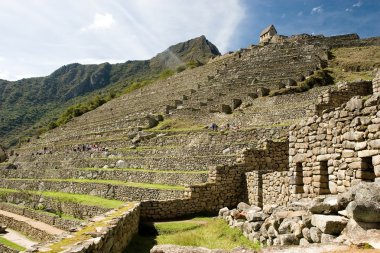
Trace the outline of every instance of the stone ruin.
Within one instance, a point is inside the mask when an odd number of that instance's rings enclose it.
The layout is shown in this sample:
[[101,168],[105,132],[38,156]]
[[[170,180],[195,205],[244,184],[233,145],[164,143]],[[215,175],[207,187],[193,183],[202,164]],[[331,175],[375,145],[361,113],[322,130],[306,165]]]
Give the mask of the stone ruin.
[[284,145],[290,148],[280,153],[278,144],[268,149],[273,151],[264,153],[255,161],[256,167],[255,171],[246,173],[249,205],[242,202],[234,209],[222,208],[219,212],[219,216],[227,221],[230,226],[239,228],[251,240],[267,245],[307,245],[311,243],[325,243],[368,244],[378,249],[380,245],[380,101],[380,71],[372,82],[373,93],[369,96],[355,96],[338,107],[326,109],[319,115],[314,115],[298,124],[290,126],[288,142]]
[[[292,37],[281,43],[249,48],[221,57],[217,57],[204,66],[177,74],[114,100],[16,149],[5,163],[0,163],[1,187],[15,190],[3,196],[0,209],[39,220],[68,232],[83,228],[81,222],[34,211],[35,202],[44,210],[56,209],[56,199],[44,196],[30,196],[21,191],[46,191],[88,195],[135,203],[128,209],[121,209],[118,218],[111,215],[119,211],[83,204],[79,205],[82,216],[89,220],[90,226],[100,220],[112,217],[113,225],[102,227],[92,233],[93,238],[68,247],[68,252],[84,252],[88,249],[96,249],[100,252],[116,252],[121,248],[103,248],[115,242],[115,238],[127,244],[138,229],[139,221],[171,219],[205,212],[216,213],[222,208],[221,214],[231,225],[239,228],[251,239],[264,244],[302,244],[332,241],[340,237],[341,242],[349,243],[351,239],[341,237],[350,224],[368,225],[367,231],[380,222],[372,218],[363,221],[359,213],[362,207],[360,196],[343,197],[346,193],[364,181],[374,184],[379,180],[379,94],[380,90],[379,75],[373,80],[341,84],[337,87],[318,87],[303,93],[268,97],[269,92],[280,85],[292,86],[325,65],[328,60],[327,48],[337,46],[379,44],[377,40],[361,40],[352,35],[337,37]],[[205,129],[187,129],[179,131],[154,128],[172,119],[195,121],[205,126],[212,120],[221,126],[228,120],[234,128],[218,132]],[[17,222],[18,229],[48,239],[50,235]],[[73,203],[63,203],[60,207],[65,213],[75,215],[79,207]],[[312,116],[290,127],[283,122],[297,122],[307,115]],[[44,250],[50,243],[36,246],[35,250]],[[330,231],[331,224],[339,225],[339,231]],[[164,185],[166,189],[153,187],[158,184]],[[14,225],[7,217],[0,217]],[[138,184],[150,184],[149,188]],[[138,186],[125,183],[132,182]]]

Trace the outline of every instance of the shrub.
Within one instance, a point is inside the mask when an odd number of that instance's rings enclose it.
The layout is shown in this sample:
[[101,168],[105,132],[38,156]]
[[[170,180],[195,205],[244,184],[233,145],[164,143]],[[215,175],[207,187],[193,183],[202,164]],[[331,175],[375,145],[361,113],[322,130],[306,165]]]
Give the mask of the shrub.
[[186,63],[188,64],[186,64],[188,68],[192,69],[203,65],[203,63],[197,60],[192,60],[188,62]]
[[186,70],[186,66],[182,65],[180,67],[179,65],[176,69],[176,72],[179,73],[185,70]]

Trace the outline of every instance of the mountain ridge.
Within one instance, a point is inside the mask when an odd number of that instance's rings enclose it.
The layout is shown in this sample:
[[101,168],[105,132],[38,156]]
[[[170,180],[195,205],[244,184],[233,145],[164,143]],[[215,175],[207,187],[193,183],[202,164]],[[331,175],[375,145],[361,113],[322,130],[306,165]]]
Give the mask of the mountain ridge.
[[107,62],[99,64],[86,64],[72,63],[62,66],[54,71],[49,76],[26,78],[16,81],[0,80],[0,110],[1,114],[0,123],[0,143],[5,146],[10,146],[16,144],[16,140],[32,125],[35,125],[41,118],[46,118],[42,125],[46,124],[49,119],[55,118],[69,106],[78,102],[73,100],[86,101],[86,96],[90,96],[93,92],[103,93],[107,93],[111,86],[115,90],[119,91],[137,81],[141,81],[156,76],[162,71],[166,69],[173,69],[190,61],[198,61],[205,64],[209,59],[221,54],[218,49],[202,35],[184,42],[181,42],[171,46],[167,49],[148,60],[129,60],[123,63],[111,64]]

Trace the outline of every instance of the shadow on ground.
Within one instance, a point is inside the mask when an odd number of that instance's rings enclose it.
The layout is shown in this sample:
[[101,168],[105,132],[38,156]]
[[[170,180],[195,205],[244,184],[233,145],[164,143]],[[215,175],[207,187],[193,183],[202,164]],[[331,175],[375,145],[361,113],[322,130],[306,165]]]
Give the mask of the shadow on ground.
[[158,234],[158,233],[153,224],[154,223],[144,223],[139,225],[139,233],[136,235],[134,237],[127,247],[124,251],[123,253],[149,253],[152,248],[157,244],[156,238]]

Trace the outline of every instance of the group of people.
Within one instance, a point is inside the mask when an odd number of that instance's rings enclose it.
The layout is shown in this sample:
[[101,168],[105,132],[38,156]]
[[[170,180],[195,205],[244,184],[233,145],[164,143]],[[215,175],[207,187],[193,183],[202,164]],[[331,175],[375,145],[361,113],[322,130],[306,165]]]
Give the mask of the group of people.
[[228,130],[236,131],[240,129],[242,127],[239,125],[232,125],[228,123],[220,128],[219,127],[216,123],[212,123],[209,127],[209,129],[213,130],[214,131],[218,131],[219,128],[221,132],[222,131],[230,131]]
[[96,144],[84,144],[80,145],[77,145],[73,147],[73,151],[76,152],[94,151],[99,152],[108,151],[108,148],[106,147],[102,147]]
[[52,154],[52,151],[50,150],[46,147],[42,148],[44,149],[38,151],[34,153],[33,151],[32,156],[37,155]]

